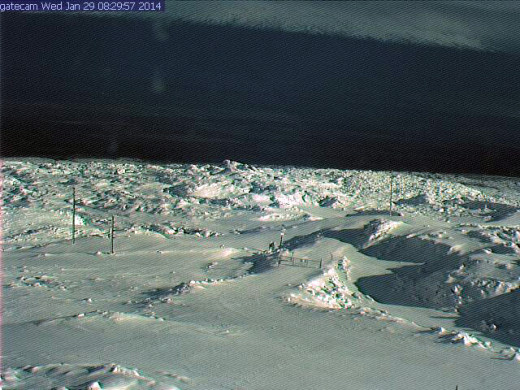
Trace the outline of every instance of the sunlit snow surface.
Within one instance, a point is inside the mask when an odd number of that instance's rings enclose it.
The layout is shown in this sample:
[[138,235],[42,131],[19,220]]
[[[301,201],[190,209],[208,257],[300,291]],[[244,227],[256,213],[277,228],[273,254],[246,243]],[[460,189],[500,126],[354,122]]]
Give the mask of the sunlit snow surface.
[[[518,389],[520,356],[520,179],[508,178],[253,166],[227,161],[219,165],[159,165],[133,161],[57,161],[31,159],[3,161],[3,386],[7,389],[285,389],[349,388],[364,389],[496,389]],[[76,194],[76,243],[71,242],[73,187]],[[112,215],[115,219],[114,255],[108,237]],[[278,249],[268,251],[270,242]],[[283,231],[283,248],[278,248]]]

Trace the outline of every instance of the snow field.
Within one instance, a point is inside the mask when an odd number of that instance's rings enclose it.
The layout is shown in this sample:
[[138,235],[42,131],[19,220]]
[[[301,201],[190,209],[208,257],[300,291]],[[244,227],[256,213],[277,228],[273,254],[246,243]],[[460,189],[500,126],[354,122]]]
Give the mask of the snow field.
[[[57,161],[31,159],[5,162],[3,168],[4,356],[4,388],[131,389],[192,389],[341,388],[347,382],[358,389],[424,388],[516,389],[520,351],[519,296],[520,182],[514,179],[407,173],[394,173],[393,215],[388,215],[391,173],[283,167],[259,167],[228,161],[220,165],[151,164],[137,161]],[[270,241],[277,244],[283,231],[285,254],[324,262],[323,270],[276,265],[276,253],[266,254]],[[72,185],[76,190],[76,244],[71,245]],[[115,254],[109,254],[108,223],[113,214],[116,221]]]

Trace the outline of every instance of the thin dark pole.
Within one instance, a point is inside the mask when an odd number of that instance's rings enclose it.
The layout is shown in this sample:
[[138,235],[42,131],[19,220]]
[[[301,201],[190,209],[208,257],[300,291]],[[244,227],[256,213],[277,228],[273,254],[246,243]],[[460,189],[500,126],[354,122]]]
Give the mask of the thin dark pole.
[[279,248],[282,248],[283,243],[284,233],[282,232],[280,237],[280,241]]
[[392,204],[393,188],[393,176],[391,176],[390,191],[390,202],[389,207],[390,217],[392,214]]
[[111,219],[111,229],[110,233],[111,241],[111,252],[113,255],[114,251],[114,216],[112,216]]
[[76,204],[75,187],[73,187],[73,201],[72,220],[72,242],[74,245],[75,241],[75,224],[76,208]]

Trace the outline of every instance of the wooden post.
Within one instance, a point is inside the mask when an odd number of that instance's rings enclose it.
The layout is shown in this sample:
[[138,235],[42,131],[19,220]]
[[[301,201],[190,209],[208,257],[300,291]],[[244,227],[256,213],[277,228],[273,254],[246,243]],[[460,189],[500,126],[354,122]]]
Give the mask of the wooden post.
[[111,218],[111,228],[110,232],[111,242],[111,254],[114,254],[114,226],[115,220],[113,215]]
[[72,242],[74,245],[75,241],[75,225],[76,207],[76,200],[75,191],[75,187],[73,187],[73,201],[72,220]]

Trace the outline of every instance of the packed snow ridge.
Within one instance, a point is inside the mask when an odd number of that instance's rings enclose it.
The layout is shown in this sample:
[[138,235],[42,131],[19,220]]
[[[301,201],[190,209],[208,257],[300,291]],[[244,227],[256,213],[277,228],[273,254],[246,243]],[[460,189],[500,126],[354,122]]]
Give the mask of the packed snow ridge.
[[[520,179],[402,172],[384,172],[247,165],[229,160],[221,164],[153,164],[141,161],[12,159],[2,162],[3,235],[5,356],[2,383],[6,389],[208,389],[317,388],[315,377],[301,367],[317,366],[323,372],[348,355],[354,361],[373,348],[427,351],[417,362],[423,372],[439,378],[438,366],[427,357],[441,355],[476,369],[443,375],[447,389],[464,382],[467,388],[493,389],[482,375],[488,365],[502,374],[501,388],[512,390],[520,378],[514,366],[520,359]],[[319,382],[323,388],[340,387],[348,378],[359,389],[373,389],[395,379],[394,388],[406,388],[395,378],[368,379],[362,364],[349,364],[348,369],[335,371]],[[395,373],[402,369],[394,359],[374,351],[375,364]],[[270,360],[292,374],[282,375],[251,351],[270,355]],[[425,381],[421,388],[438,389],[438,383]],[[109,237],[114,216],[114,254]],[[317,345],[328,345],[327,351],[320,351]],[[234,363],[228,367],[221,355]],[[74,223],[75,244],[71,241]]]

